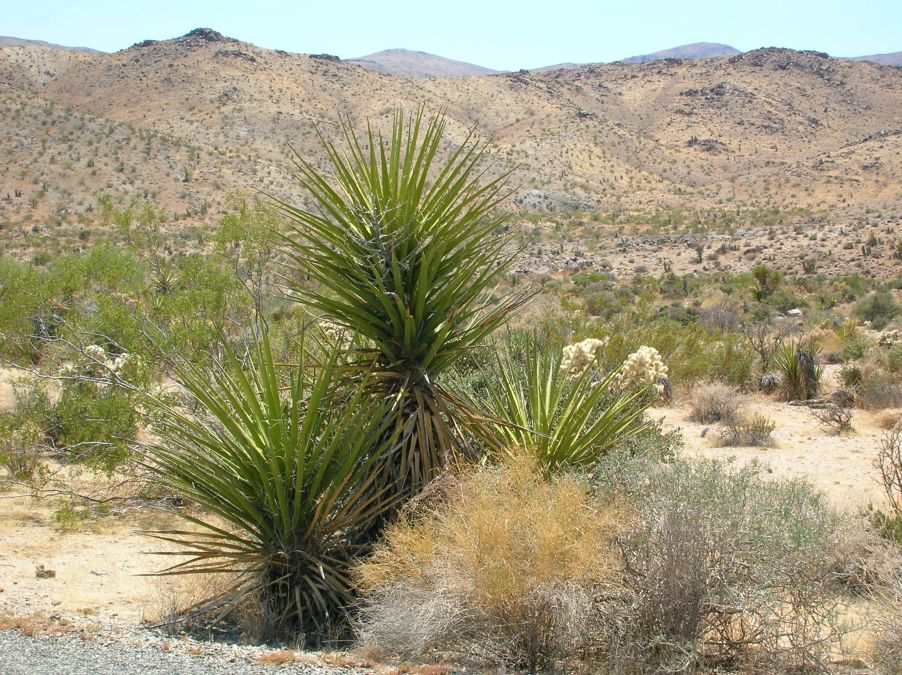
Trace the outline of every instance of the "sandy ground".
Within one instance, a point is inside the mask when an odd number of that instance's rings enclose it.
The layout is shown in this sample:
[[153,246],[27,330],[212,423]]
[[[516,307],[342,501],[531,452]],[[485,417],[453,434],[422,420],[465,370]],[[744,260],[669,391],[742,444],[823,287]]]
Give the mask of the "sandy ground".
[[808,408],[796,407],[759,396],[748,397],[747,412],[763,414],[777,425],[772,435],[776,442],[775,447],[716,447],[720,425],[697,424],[688,420],[690,409],[687,401],[673,407],[652,409],[651,416],[662,420],[666,429],[680,428],[688,456],[729,459],[742,464],[754,461],[762,463],[774,478],[800,478],[808,481],[825,493],[835,507],[844,511],[853,511],[864,508],[869,504],[881,505],[885,498],[873,464],[883,430],[877,424],[882,413],[856,410],[852,422],[855,432],[838,436],[821,429]]
[[[54,503],[36,502],[27,497],[15,498],[9,493],[0,494],[0,615],[26,616],[33,614],[79,615],[137,623],[145,619],[156,619],[169,601],[175,582],[144,575],[161,569],[173,560],[144,554],[166,548],[161,543],[138,533],[137,529],[163,525],[168,518],[143,516],[130,518],[126,516],[108,517],[99,522],[82,524],[76,530],[62,529],[54,519]],[[40,567],[55,574],[47,578],[38,573]]]

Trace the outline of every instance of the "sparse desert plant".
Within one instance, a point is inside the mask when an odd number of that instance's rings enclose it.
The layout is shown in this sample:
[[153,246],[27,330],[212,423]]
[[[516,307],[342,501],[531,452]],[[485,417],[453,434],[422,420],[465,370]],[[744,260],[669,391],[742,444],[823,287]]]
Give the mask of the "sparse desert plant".
[[897,517],[902,518],[902,429],[892,429],[884,434],[881,439],[877,456],[874,461],[874,466],[878,471],[885,494],[890,505]]
[[692,395],[690,419],[695,422],[709,424],[720,422],[728,422],[736,417],[740,402],[734,390],[726,385],[718,384],[708,384],[694,389]]
[[902,578],[900,578],[892,589],[880,596],[880,607],[875,622],[873,653],[879,672],[891,675],[902,672]]
[[831,403],[822,408],[811,408],[810,412],[820,426],[837,435],[853,431],[852,420],[853,416],[853,412],[851,408]]
[[892,373],[878,361],[869,361],[860,367],[860,381],[856,389],[858,401],[862,407],[873,409],[893,408],[902,406],[902,374]]
[[853,315],[861,321],[868,321],[874,329],[881,330],[902,311],[889,290],[878,290],[858,301],[853,308]]
[[820,390],[823,368],[816,363],[819,347],[815,344],[806,345],[801,340],[785,342],[774,354],[774,364],[782,376],[780,392],[783,400],[806,400],[816,397]]
[[307,362],[302,343],[294,372],[279,372],[265,335],[246,364],[224,345],[224,362],[205,370],[184,362],[176,366],[176,377],[193,404],[194,414],[178,409],[164,400],[148,398],[146,403],[153,411],[155,441],[146,447],[146,464],[165,487],[202,507],[206,515],[179,514],[196,526],[196,530],[168,530],[149,533],[181,547],[175,554],[189,557],[162,573],[239,573],[241,585],[223,590],[219,602],[236,602],[252,591],[259,592],[268,635],[287,636],[313,645],[341,627],[345,609],[354,598],[347,569],[353,557],[366,548],[364,533],[392,502],[371,489],[376,477],[372,468],[389,448],[385,428],[391,424],[387,404],[366,396],[365,383],[349,391],[340,386],[340,357],[334,349],[319,365]]
[[619,374],[616,370],[605,377],[590,363],[579,367],[578,375],[571,375],[573,365],[568,353],[557,350],[547,350],[533,341],[525,349],[525,364],[517,363],[507,351],[498,355],[494,375],[488,378],[486,395],[480,400],[481,407],[500,422],[496,427],[496,434],[503,442],[507,452],[526,451],[546,472],[589,466],[607,451],[645,429],[643,414],[650,402],[642,388],[621,393],[614,384]]
[[452,481],[442,496],[389,527],[372,557],[360,563],[355,571],[364,592],[359,631],[363,644],[408,657],[423,656],[444,650],[468,654],[484,661],[500,663],[535,672],[565,659],[575,659],[593,646],[596,634],[597,598],[617,588],[620,564],[611,541],[625,521],[615,506],[598,506],[587,483],[569,474],[548,479],[533,459],[520,455],[494,467],[486,467]]
[[633,472],[619,482],[636,516],[618,539],[625,558],[625,582],[629,592],[626,606],[620,612],[611,657],[614,672],[691,672],[733,668],[764,672],[826,668],[831,651],[837,647],[840,631],[834,610],[832,540],[837,520],[819,495],[803,482],[773,482],[762,479],[758,465],[735,470],[724,463],[677,460],[652,471]]
[[8,429],[0,420],[0,465],[5,468],[11,480],[32,484],[36,484],[40,479],[43,472],[42,454],[45,447],[45,440],[44,431],[31,420]]
[[282,247],[298,277],[306,275],[319,285],[291,288],[293,297],[317,314],[371,341],[375,348],[358,354],[367,371],[374,366],[371,382],[378,384],[377,396],[393,400],[403,443],[386,456],[379,469],[378,487],[408,497],[424,487],[456,453],[466,452],[470,445],[460,426],[471,423],[479,434],[488,430],[441,381],[455,363],[505,321],[529,296],[521,292],[496,297],[490,292],[518,254],[507,237],[495,234],[505,218],[494,209],[505,197],[506,174],[482,184],[483,173],[477,170],[485,149],[474,142],[472,133],[442,162],[437,164],[447,120],[441,115],[425,123],[422,110],[410,120],[397,111],[389,139],[369,128],[362,141],[347,121],[342,124],[345,147],[341,149],[319,136],[332,169],[328,175],[303,158],[295,157],[295,175],[303,189],[311,195],[314,206],[311,210],[280,204],[288,223]]
[[750,416],[738,415],[727,421],[726,428],[719,433],[718,438],[720,447],[745,447],[749,446],[770,447],[775,443],[771,435],[775,428],[775,424],[767,417],[758,413],[754,413]]

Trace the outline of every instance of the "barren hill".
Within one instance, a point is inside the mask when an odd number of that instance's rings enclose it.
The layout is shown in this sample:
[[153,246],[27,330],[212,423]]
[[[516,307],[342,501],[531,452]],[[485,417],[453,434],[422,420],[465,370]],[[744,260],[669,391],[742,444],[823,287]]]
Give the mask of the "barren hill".
[[854,217],[898,218],[902,211],[902,69],[836,59],[817,53],[775,49],[756,50],[729,58],[588,66],[542,73],[513,73],[461,78],[406,79],[383,75],[331,57],[266,50],[202,28],[178,39],[143,43],[113,54],[88,54],[37,47],[0,49],[0,224],[18,225],[4,234],[4,244],[14,250],[25,237],[49,242],[93,225],[97,193],[108,193],[120,201],[143,195],[159,201],[178,223],[203,226],[217,218],[225,196],[234,189],[260,189],[285,198],[297,193],[289,172],[289,145],[305,156],[319,157],[313,125],[332,135],[338,114],[383,125],[396,107],[447,111],[450,139],[459,142],[475,124],[481,137],[491,139],[492,172],[513,169],[518,189],[509,206],[526,211],[579,210],[654,214],[679,210],[771,210],[837,220]]
[[850,60],[857,61],[866,61],[887,66],[891,66],[902,67],[902,52],[894,52],[892,53],[869,55],[851,58]]
[[356,64],[373,71],[394,76],[420,78],[447,77],[469,77],[496,73],[497,71],[468,63],[449,59],[420,51],[414,51],[403,49],[391,49],[353,59],[347,61]]
[[714,43],[702,42],[684,45],[647,54],[630,57],[621,61],[625,63],[642,63],[670,58],[685,59],[702,59],[734,56],[742,52],[728,45]]
[[73,47],[60,45],[39,40],[30,40],[12,37],[0,36],[0,48],[19,47],[40,47],[71,51],[99,54],[104,52],[86,47]]

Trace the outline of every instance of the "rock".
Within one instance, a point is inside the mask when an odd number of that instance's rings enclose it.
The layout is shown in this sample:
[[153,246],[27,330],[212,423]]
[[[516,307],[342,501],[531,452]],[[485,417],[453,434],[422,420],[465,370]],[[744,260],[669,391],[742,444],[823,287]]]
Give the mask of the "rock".
[[794,317],[801,317],[802,315],[802,310],[798,308],[794,308],[787,311],[787,316]]
[[47,568],[42,564],[37,566],[36,571],[36,578],[41,579],[52,578],[56,578],[56,571]]

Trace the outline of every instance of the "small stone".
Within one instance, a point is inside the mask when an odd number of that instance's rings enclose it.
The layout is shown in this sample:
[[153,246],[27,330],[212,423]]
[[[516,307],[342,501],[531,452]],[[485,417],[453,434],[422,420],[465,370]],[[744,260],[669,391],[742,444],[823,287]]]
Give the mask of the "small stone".
[[47,568],[42,564],[37,566],[36,571],[36,578],[40,579],[51,578],[56,578],[56,571]]

